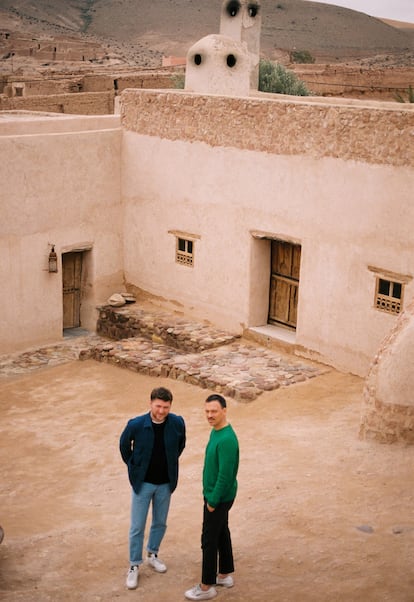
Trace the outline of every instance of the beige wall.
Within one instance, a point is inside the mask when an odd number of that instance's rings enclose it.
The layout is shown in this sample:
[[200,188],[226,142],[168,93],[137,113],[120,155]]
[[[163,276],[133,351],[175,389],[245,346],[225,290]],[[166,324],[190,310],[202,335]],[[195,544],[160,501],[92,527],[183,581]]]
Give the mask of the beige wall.
[[[413,229],[414,149],[412,143],[414,116],[413,107],[373,102],[310,100],[262,95],[252,98],[206,96],[178,91],[128,90],[121,95],[121,129],[119,116],[90,117],[21,113],[0,113],[0,163],[2,219],[0,229],[1,322],[3,352],[57,339],[62,335],[62,304],[61,253],[85,249],[82,325],[93,330],[96,322],[96,306],[129,283],[198,316],[240,333],[245,327],[267,324],[271,237],[301,244],[302,254],[296,343],[301,353],[363,376],[382,339],[397,319],[374,308],[375,276],[373,268],[407,276],[405,303],[414,298]],[[194,268],[175,263],[175,234],[179,230],[195,238]],[[49,243],[55,244],[59,259],[59,274],[46,272]]]
[[106,115],[114,113],[114,100],[115,94],[113,90],[110,92],[95,92],[58,94],[39,96],[9,97],[4,95],[0,95],[0,111],[7,111],[18,110],[50,112],[84,115]]
[[[103,302],[122,282],[121,214],[120,197],[120,153],[121,133],[118,117],[68,117],[48,115],[43,116],[24,114],[13,115],[0,114],[0,177],[1,181],[0,264],[1,290],[0,335],[3,353],[45,342],[58,340],[62,335],[62,289],[61,252],[85,248],[91,249],[85,255],[84,291],[81,310],[82,326],[94,329],[96,322],[96,305]],[[55,274],[47,272],[47,259],[50,248],[49,243],[55,244],[59,260],[59,272]]]
[[[123,138],[123,196],[125,204],[125,269],[128,282],[227,327],[240,331],[246,327],[267,323],[270,241],[254,238],[252,231],[302,244],[302,258],[296,342],[303,352],[358,374],[366,374],[372,355],[397,318],[374,309],[375,275],[368,266],[414,276],[412,230],[414,222],[411,200],[414,184],[412,134],[414,111],[394,110],[392,105],[347,105],[285,100],[241,99],[168,93],[127,91],[123,97],[123,123],[127,130]],[[169,231],[178,230],[200,236],[195,245],[195,264],[192,269],[175,263],[175,238]],[[406,287],[406,300],[414,296],[413,282]],[[174,105],[174,119],[169,118]]]
[[233,97],[214,95],[189,94],[181,91],[135,90],[124,90],[123,95],[123,125],[125,129],[148,135],[172,140],[199,141],[214,147],[232,147],[244,150],[253,150],[272,154],[308,156],[316,158],[329,157],[381,165],[404,165],[412,167],[414,163],[414,148],[412,144],[412,129],[414,125],[414,105],[384,102],[300,97],[261,93],[248,97]]
[[343,96],[360,98],[364,97],[395,101],[398,95],[402,96],[405,102],[409,102],[408,97],[408,90],[414,80],[414,68],[404,67],[389,67],[385,68],[365,67],[349,65],[303,64],[292,64],[288,66],[304,82],[312,93],[327,96]]
[[414,444],[414,400],[413,396],[414,374],[412,367],[414,360],[414,302],[410,302],[382,342],[371,365],[365,384],[363,397],[364,401],[361,414],[360,437],[364,439],[372,439],[385,443],[395,443]]

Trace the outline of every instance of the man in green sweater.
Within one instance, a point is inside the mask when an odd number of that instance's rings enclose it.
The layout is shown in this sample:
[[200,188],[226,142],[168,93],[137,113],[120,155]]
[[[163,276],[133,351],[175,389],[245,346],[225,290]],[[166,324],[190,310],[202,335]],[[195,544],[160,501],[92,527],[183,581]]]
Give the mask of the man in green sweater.
[[203,523],[201,540],[202,554],[202,576],[201,583],[186,591],[185,598],[192,600],[208,600],[214,598],[217,594],[216,585],[227,587],[232,587],[234,583],[232,575],[234,568],[232,545],[228,522],[228,515],[237,493],[237,474],[239,462],[239,447],[237,437],[232,427],[227,421],[227,414],[226,401],[221,395],[213,394],[208,397],[205,403],[205,411],[207,419],[212,428],[209,440],[206,448],[203,473],[203,488],[204,502]]

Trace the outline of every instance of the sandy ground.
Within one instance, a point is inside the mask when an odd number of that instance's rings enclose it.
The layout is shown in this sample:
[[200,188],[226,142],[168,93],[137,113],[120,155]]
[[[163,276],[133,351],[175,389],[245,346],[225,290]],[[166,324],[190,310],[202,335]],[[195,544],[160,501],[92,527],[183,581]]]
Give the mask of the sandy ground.
[[[183,592],[200,580],[201,469],[209,428],[203,414],[204,400],[209,392],[181,382],[152,378],[91,361],[70,363],[0,382],[0,476],[0,521],[6,532],[0,548],[0,599],[9,602],[141,601],[156,602],[184,600]],[[413,448],[383,446],[358,440],[362,380],[333,371],[308,382],[265,394],[248,405],[229,400],[229,418],[239,436],[241,451],[238,496],[230,517],[236,563],[235,588],[220,591],[217,600],[299,602],[414,602],[414,583]],[[147,410],[149,391],[158,384],[170,387],[174,395],[174,410],[187,420],[188,444],[182,458],[180,481],[172,500],[168,529],[159,556],[169,565],[166,575],[143,568],[138,589],[130,592],[124,587],[127,567],[130,489],[118,449],[118,437],[128,418]]]

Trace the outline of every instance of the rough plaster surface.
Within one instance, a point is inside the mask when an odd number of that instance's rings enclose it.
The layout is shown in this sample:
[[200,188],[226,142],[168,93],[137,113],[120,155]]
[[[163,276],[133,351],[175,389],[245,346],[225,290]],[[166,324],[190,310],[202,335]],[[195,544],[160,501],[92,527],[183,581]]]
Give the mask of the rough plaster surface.
[[[125,218],[125,268],[127,281],[150,293],[181,304],[189,311],[197,311],[199,317],[238,331],[243,327],[263,325],[267,322],[270,242],[254,238],[254,232],[266,232],[268,237],[294,241],[302,245],[302,259],[296,344],[318,353],[321,361],[333,362],[337,368],[365,375],[382,339],[397,318],[374,309],[375,275],[369,265],[410,276],[412,261],[412,216],[410,196],[414,183],[414,172],[409,166],[377,165],[357,160],[345,161],[341,156],[319,158],[308,155],[306,146],[303,154],[280,154],[276,146],[269,152],[254,151],[232,146],[231,134],[221,139],[217,130],[217,140],[230,146],[218,146],[191,139],[193,127],[202,127],[195,112],[186,104],[189,117],[184,127],[184,108],[178,103],[176,120],[174,110],[177,95],[171,95],[168,103],[164,105],[165,97],[143,94],[151,106],[144,110],[153,113],[154,135],[141,135],[153,127],[142,122],[134,103],[139,91],[128,96],[127,116],[123,139],[123,194]],[[197,235],[194,268],[190,269],[174,264],[174,229]],[[295,144],[297,138],[312,151],[312,140],[306,141],[292,120],[286,130],[286,145]],[[254,131],[236,113],[230,117],[241,138],[243,128],[247,128],[253,140]],[[202,124],[208,134],[214,130],[214,111]],[[413,296],[413,281],[409,280],[405,292],[406,300]],[[227,100],[210,96],[213,105]],[[146,257],[146,262],[136,263],[135,255]],[[154,270],[163,274],[163,279],[154,279]],[[154,123],[159,108],[161,127]],[[324,145],[332,151],[328,137]],[[256,132],[257,145],[261,135]],[[366,147],[361,144],[362,156]]]
[[6,111],[15,110],[46,111],[69,114],[88,115],[101,115],[112,114],[114,111],[114,103],[115,93],[111,91],[109,92],[94,92],[53,94],[23,97],[12,97],[0,96],[0,111]]
[[375,439],[382,442],[392,443],[398,441],[414,445],[414,373],[413,369],[414,361],[414,303],[411,303],[407,310],[401,314],[393,329],[385,339],[375,357],[366,381],[364,392],[364,404],[360,431],[361,437],[368,439]]
[[[405,166],[414,166],[414,146],[412,142],[414,127],[414,111],[389,103],[379,103],[375,106],[347,106],[346,102],[336,104],[282,97],[266,99],[264,94],[260,98],[242,97],[206,96],[176,92],[143,91],[125,90],[122,96],[122,124],[128,130],[172,140],[201,141],[212,146],[226,146],[284,155],[301,155],[319,158],[331,157],[384,165]],[[172,106],[175,119],[170,119]]]

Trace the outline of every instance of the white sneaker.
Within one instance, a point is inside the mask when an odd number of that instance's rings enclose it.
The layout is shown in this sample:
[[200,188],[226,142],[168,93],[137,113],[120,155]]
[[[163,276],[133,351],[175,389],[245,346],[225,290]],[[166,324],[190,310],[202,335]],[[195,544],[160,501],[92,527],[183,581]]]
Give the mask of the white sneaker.
[[208,600],[213,598],[217,595],[217,591],[212,585],[208,590],[204,591],[201,588],[199,584],[188,590],[185,593],[185,598],[192,600]]
[[167,566],[160,560],[158,558],[156,554],[153,553],[148,556],[147,562],[156,572],[163,573],[167,571]]
[[232,576],[230,575],[225,576],[227,577],[220,578],[218,575],[216,581],[217,585],[219,585],[223,586],[227,588],[230,588],[234,586],[234,581]]
[[128,572],[126,581],[126,585],[128,589],[136,589],[138,585],[138,579],[139,567],[135,565],[136,566],[131,566]]

